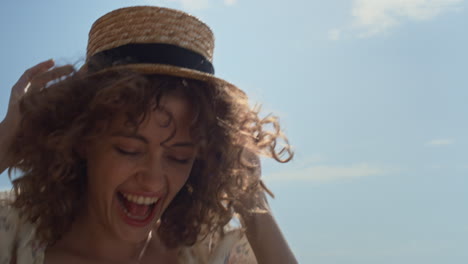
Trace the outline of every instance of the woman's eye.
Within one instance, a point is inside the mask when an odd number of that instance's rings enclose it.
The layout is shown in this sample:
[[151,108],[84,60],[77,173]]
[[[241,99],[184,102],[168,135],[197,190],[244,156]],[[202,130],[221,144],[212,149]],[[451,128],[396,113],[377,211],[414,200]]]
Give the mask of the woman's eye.
[[130,151],[123,149],[119,147],[116,146],[114,147],[117,152],[124,155],[131,156],[136,156],[140,154],[140,152]]
[[168,158],[172,161],[173,161],[180,164],[185,164],[189,163],[191,159],[181,159],[174,157],[169,156]]

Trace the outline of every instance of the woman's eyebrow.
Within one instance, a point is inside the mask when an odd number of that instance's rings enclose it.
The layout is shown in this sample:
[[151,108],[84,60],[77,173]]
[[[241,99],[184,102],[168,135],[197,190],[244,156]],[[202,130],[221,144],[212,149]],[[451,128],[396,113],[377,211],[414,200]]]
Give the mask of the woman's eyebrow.
[[[125,137],[139,140],[146,144],[149,144],[149,141],[144,136],[137,133],[130,133],[122,132],[118,132],[111,135],[114,136]],[[196,145],[192,142],[188,141],[186,142],[176,142],[169,145],[168,147],[173,148],[194,148],[195,146]]]
[[194,148],[195,146],[196,145],[192,142],[176,142],[172,144],[168,147],[174,148],[175,147],[179,147]]
[[149,144],[149,141],[143,136],[137,133],[132,133],[118,132],[113,134],[112,135],[112,136],[123,137],[125,137],[135,139],[141,141],[146,144]]

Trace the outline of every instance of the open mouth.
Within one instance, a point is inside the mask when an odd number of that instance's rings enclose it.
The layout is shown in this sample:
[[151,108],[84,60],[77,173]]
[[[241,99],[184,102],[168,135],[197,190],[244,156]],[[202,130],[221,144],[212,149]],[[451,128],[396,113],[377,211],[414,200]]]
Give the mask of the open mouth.
[[159,200],[159,197],[147,197],[117,192],[117,198],[119,205],[122,217],[128,224],[136,226],[142,226],[146,225],[151,222],[154,217],[156,210],[156,206]]

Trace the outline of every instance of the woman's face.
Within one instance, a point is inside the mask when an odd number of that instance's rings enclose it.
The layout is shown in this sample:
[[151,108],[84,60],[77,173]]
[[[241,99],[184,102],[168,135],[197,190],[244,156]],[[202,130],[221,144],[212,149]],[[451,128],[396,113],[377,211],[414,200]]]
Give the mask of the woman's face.
[[[87,217],[93,221],[98,221],[98,225],[119,240],[123,240],[131,242],[140,242],[146,238],[148,233],[178,192],[184,185],[190,174],[196,153],[196,149],[190,134],[190,125],[192,120],[191,107],[186,99],[174,96],[167,96],[162,98],[160,105],[172,115],[172,123],[167,127],[168,114],[160,110],[153,111],[140,126],[135,134],[124,126],[124,120],[114,122],[109,135],[91,144],[86,150],[88,177]],[[176,134],[167,142],[173,132],[176,125]]]

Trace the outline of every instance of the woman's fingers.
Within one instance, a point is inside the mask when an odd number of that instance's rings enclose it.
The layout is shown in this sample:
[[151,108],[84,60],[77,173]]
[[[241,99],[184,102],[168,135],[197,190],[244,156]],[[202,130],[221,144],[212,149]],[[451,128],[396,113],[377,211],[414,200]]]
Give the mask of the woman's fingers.
[[11,99],[16,100],[20,98],[24,93],[26,88],[28,87],[30,82],[33,78],[39,74],[47,71],[52,67],[54,66],[54,62],[51,58],[50,60],[45,61],[38,64],[30,68],[24,72],[12,89]]
[[55,64],[52,59],[40,63],[28,69],[24,73],[13,87],[10,98],[7,115],[4,119],[10,120],[14,123],[17,123],[20,118],[19,108],[18,104],[21,98],[29,91],[34,90],[38,90],[46,86],[48,82],[53,81],[73,73],[74,69],[72,65],[67,65],[51,69]]
[[35,76],[48,70],[54,66],[55,64],[53,60],[51,59],[46,61],[45,61],[38,64],[25,71],[26,72],[22,75],[29,81],[31,81]]
[[66,65],[64,66],[58,67],[38,74],[34,77],[31,80],[31,89],[36,89],[42,87],[44,87],[48,82],[59,79],[60,78],[66,76],[70,74],[74,71],[74,67],[71,65]]

